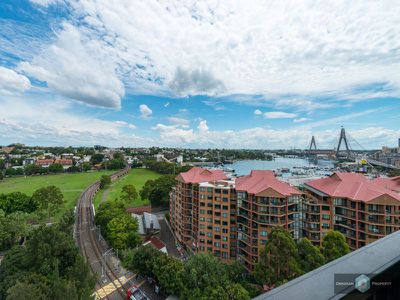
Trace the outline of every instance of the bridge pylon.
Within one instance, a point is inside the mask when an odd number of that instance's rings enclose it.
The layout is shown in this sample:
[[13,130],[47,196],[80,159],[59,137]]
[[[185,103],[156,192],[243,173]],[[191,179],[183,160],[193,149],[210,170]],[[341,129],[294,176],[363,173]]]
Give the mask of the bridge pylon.
[[336,155],[337,159],[339,157],[339,153],[342,142],[342,140],[344,144],[346,149],[347,154],[347,158],[350,158],[350,150],[346,135],[345,128],[342,126],[340,134],[340,136],[337,149],[336,150]]

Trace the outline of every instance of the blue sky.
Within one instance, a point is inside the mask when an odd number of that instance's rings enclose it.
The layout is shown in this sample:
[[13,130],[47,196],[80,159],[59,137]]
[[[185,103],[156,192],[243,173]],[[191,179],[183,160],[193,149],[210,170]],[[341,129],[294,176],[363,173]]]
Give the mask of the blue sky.
[[320,147],[333,147],[342,125],[365,148],[379,148],[384,145],[395,146],[400,135],[400,6],[391,1],[325,1],[319,4],[312,1],[261,1],[196,1],[50,0],[2,0],[0,6],[0,144],[22,142],[32,145],[55,145],[160,146],[276,149],[293,147],[305,148],[314,134]]

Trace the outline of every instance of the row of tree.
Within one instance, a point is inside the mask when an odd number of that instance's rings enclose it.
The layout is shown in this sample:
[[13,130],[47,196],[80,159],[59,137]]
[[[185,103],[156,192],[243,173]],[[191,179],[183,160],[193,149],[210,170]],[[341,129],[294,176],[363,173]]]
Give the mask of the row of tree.
[[259,262],[256,266],[253,274],[259,284],[267,284],[271,287],[277,286],[285,282],[310,271],[326,263],[336,259],[350,252],[349,246],[346,242],[345,237],[339,231],[329,231],[323,239],[322,247],[316,247],[306,238],[301,239],[299,243],[296,243],[288,231],[281,227],[275,227],[270,234],[266,246],[261,253]]
[[162,287],[166,294],[173,294],[179,296],[179,299],[199,300],[245,300],[250,299],[250,295],[241,283],[244,282],[244,270],[242,265],[237,262],[230,264],[224,264],[210,254],[197,254],[192,256],[185,264],[181,261],[173,257],[167,255],[150,246],[142,246],[137,249],[126,251],[123,257],[123,265],[127,268],[135,271],[155,279],[158,285]]
[[14,192],[6,194],[0,194],[0,250],[8,249],[30,234],[31,228],[27,223],[28,218],[40,220],[47,220],[48,217],[54,215],[63,205],[63,195],[58,187],[53,186],[49,186],[38,189],[30,196],[20,192]]
[[116,201],[108,201],[101,203],[96,212],[95,219],[95,223],[100,226],[100,229],[104,238],[109,242],[114,249],[122,250],[137,247],[141,242],[141,238],[138,233],[138,225],[137,220],[131,217],[126,210],[126,203],[117,199]]
[[42,226],[33,230],[31,236],[24,246],[15,246],[7,252],[0,266],[0,299],[14,300],[25,299],[67,299],[90,299],[94,288],[95,280],[88,267],[79,253],[79,251],[72,237],[72,228],[74,221],[74,217],[73,212],[68,212],[61,220],[59,224],[54,224],[51,226]]
[[156,179],[147,181],[140,192],[140,197],[143,199],[148,199],[152,206],[169,206],[169,194],[172,188],[176,183],[175,179],[175,175],[165,175]]
[[179,173],[188,171],[191,167],[189,166],[181,166],[174,163],[163,162],[159,162],[152,160],[146,160],[144,163],[145,167],[149,169],[161,174],[179,174]]

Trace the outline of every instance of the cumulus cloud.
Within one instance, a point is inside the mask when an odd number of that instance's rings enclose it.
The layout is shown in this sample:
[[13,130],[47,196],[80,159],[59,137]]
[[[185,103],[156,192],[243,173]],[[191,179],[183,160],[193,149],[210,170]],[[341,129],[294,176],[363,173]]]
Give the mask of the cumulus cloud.
[[19,74],[13,70],[0,66],[0,94],[6,94],[21,93],[29,89],[30,89],[31,85],[30,80],[26,77],[23,75]]
[[258,109],[257,108],[254,112],[254,115],[262,115],[262,111]]
[[199,123],[198,128],[200,132],[207,132],[209,129],[208,124],[207,126],[207,121],[205,120],[201,120]]
[[270,99],[286,98],[286,95],[315,96],[322,94],[335,94],[361,86],[383,82],[396,91],[400,89],[400,56],[399,23],[400,7],[390,0],[374,1],[353,1],[317,2],[309,0],[303,1],[270,1],[266,7],[263,0],[254,0],[250,6],[246,0],[213,2],[183,1],[174,0],[167,3],[160,1],[91,0],[76,0],[71,4],[75,11],[74,17],[80,20],[80,31],[92,39],[106,39],[110,45],[108,49],[110,56],[116,60],[126,86],[137,92],[170,94],[180,96],[203,94],[222,95],[244,94],[266,96]]
[[216,79],[212,73],[201,69],[196,69],[192,71],[185,70],[178,66],[173,79],[169,86],[176,94],[180,96],[199,95],[216,95],[224,90],[224,85],[221,80]]
[[275,111],[271,112],[266,112],[263,114],[265,119],[279,119],[296,118],[297,116],[297,114],[284,112],[278,111]]
[[123,121],[117,120],[119,121],[114,121],[114,123],[118,126],[122,127],[126,127],[130,129],[134,129],[137,127],[133,124],[129,123],[125,121]]
[[190,122],[189,121],[189,120],[183,118],[175,117],[171,117],[167,118],[169,122],[173,123],[172,124],[187,128],[188,127]]
[[140,114],[141,112],[140,118],[144,119],[148,119],[152,116],[153,112],[147,105],[143,104],[142,103],[139,107]]
[[46,82],[49,88],[58,93],[66,97],[92,105],[119,109],[121,106],[121,99],[125,93],[123,84],[117,76],[115,72],[115,64],[102,54],[102,45],[94,41],[87,40],[78,29],[71,25],[64,24],[63,29],[59,34],[55,43],[44,48],[43,52],[37,56],[30,62],[27,61],[20,64],[20,69],[30,75],[41,81]]
[[70,102],[51,99],[44,100],[40,99],[27,99],[9,97],[1,99],[1,105],[9,108],[6,110],[0,110],[0,135],[5,139],[11,142],[19,142],[23,141],[28,144],[39,145],[88,145],[101,144],[111,146],[119,145],[126,146],[131,146],[136,144],[148,146],[156,142],[147,137],[142,137],[131,134],[127,134],[123,128],[129,128],[132,124],[122,121],[110,121],[101,119],[83,114],[71,113],[72,108]]

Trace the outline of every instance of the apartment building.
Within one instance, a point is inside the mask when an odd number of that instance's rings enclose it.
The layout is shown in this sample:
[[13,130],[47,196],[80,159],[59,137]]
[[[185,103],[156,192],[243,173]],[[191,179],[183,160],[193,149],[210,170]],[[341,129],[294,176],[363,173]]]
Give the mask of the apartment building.
[[[170,195],[170,218],[171,226],[176,236],[177,240],[190,250],[197,251],[199,239],[199,195],[199,187],[200,183],[210,183],[221,180],[227,180],[228,178],[222,170],[211,170],[195,167],[186,172],[181,173],[176,177],[177,183]],[[202,192],[202,195],[206,195],[208,197],[207,193]],[[208,223],[202,222],[202,226]],[[202,240],[201,246],[205,246]],[[204,217],[202,213],[202,218]]]
[[335,173],[330,176],[305,183],[302,192],[289,184],[278,180],[273,172],[268,170],[255,170],[246,176],[230,179],[220,170],[210,170],[199,168],[194,168],[176,176],[177,183],[170,195],[170,221],[178,241],[193,252],[209,252],[223,260],[227,261],[236,259],[242,261],[248,270],[252,271],[257,262],[261,251],[265,246],[271,229],[275,226],[283,226],[296,240],[305,236],[316,245],[320,246],[323,238],[329,230],[337,230],[344,234],[352,251],[400,229],[400,177],[369,180],[364,175],[355,173]]
[[236,179],[236,186],[238,213],[238,259],[243,262],[248,270],[252,271],[258,260],[261,251],[265,246],[269,233],[274,226],[281,226],[287,229],[296,240],[300,237],[300,215],[298,211],[301,200],[301,192],[287,183],[278,180],[273,172],[268,170],[253,170],[250,174]]
[[298,206],[301,199],[301,192],[289,185],[276,179],[273,171],[252,171],[250,175],[229,180],[222,171],[193,168],[188,171],[177,176],[177,184],[170,196],[170,208],[171,224],[179,242],[195,252],[210,252],[215,256],[227,261],[237,259],[243,261],[248,270],[252,270],[257,262],[260,251],[266,242],[268,234],[273,226],[284,226],[296,239],[300,235],[300,221],[298,211]]
[[329,177],[323,178],[309,182],[304,185],[306,197],[302,206],[303,226],[302,234],[309,239],[316,245],[320,245],[325,234],[330,230],[337,230],[344,234],[349,245],[352,250],[359,248],[395,231],[400,229],[400,177],[394,178],[378,178],[374,180],[367,179],[364,175],[355,173],[335,173]]

